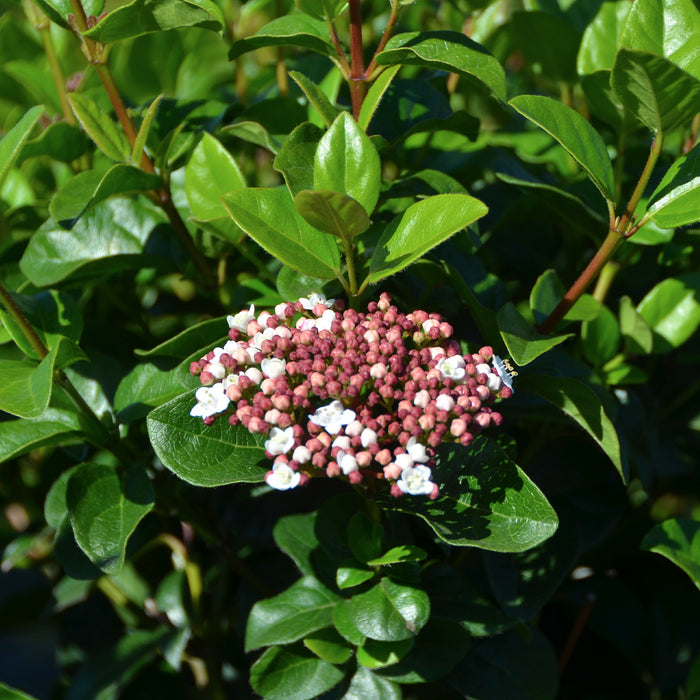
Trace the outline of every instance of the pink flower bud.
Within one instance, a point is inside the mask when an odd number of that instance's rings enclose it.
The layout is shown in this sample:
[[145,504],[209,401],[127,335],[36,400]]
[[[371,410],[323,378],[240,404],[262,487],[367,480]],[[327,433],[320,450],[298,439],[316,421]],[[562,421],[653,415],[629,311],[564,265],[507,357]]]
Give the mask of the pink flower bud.
[[[327,464],[326,471],[328,477],[332,478],[340,476],[342,472],[340,468],[336,462],[332,461]],[[319,455],[315,455],[315,457]]]
[[392,455],[389,449],[383,449],[375,455],[375,461],[381,465],[384,466],[388,465],[392,459]]
[[455,437],[460,437],[466,432],[467,428],[466,422],[463,419],[460,418],[453,420],[450,426],[450,433]]
[[402,468],[393,462],[384,467],[383,472],[385,478],[390,479],[397,479],[401,476]]
[[428,414],[424,414],[419,418],[418,422],[423,431],[428,431],[432,430],[435,426],[436,421],[434,415]]
[[292,455],[292,459],[300,464],[304,464],[310,461],[312,457],[311,450],[307,446],[303,445],[298,445],[294,450]]
[[368,451],[361,451],[355,455],[358,465],[363,468],[370,466],[372,462],[372,454]]
[[354,471],[354,472],[349,473],[348,478],[351,484],[357,485],[361,483],[363,479],[363,475],[358,471]]
[[239,386],[234,384],[230,384],[227,388],[225,392],[227,397],[234,402],[240,401],[242,394],[241,390]]

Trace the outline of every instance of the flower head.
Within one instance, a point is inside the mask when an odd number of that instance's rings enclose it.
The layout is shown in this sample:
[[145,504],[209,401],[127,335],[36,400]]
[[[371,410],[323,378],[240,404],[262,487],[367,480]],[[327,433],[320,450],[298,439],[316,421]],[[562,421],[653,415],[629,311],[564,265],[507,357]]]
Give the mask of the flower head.
[[355,420],[356,416],[355,412],[349,409],[345,409],[339,400],[334,400],[330,404],[318,408],[314,414],[310,416],[309,420],[313,423],[322,427],[330,434],[334,435],[340,432],[343,426],[348,424]]
[[245,332],[250,321],[255,320],[255,307],[252,303],[249,310],[243,310],[234,315],[227,316],[227,320],[228,324],[231,329],[236,329],[242,332]]
[[265,479],[266,483],[271,487],[278,490],[287,490],[292,489],[299,485],[301,478],[301,474],[295,471],[286,463],[276,461],[273,465],[272,469],[266,474]]
[[265,450],[272,455],[280,455],[285,454],[291,450],[294,446],[294,436],[292,427],[281,429],[277,427],[272,427],[269,433],[270,437],[265,443]]
[[419,466],[409,467],[402,470],[401,477],[396,483],[401,492],[412,495],[430,495],[433,491],[435,484],[430,481],[432,474],[430,468],[420,465]]
[[217,383],[210,387],[201,387],[194,393],[198,403],[190,410],[190,415],[205,418],[209,417],[226,410],[230,402],[229,398],[226,396],[223,384]]

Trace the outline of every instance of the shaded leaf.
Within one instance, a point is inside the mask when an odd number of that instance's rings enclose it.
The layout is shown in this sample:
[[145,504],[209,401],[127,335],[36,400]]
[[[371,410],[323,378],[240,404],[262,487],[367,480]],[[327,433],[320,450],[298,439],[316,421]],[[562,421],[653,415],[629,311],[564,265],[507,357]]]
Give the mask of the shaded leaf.
[[385,69],[371,84],[363,101],[358,120],[358,125],[365,133],[369,133],[369,126],[374,115],[383,97],[390,85],[393,79],[401,68],[400,64]]
[[318,143],[323,135],[323,130],[309,122],[304,122],[294,129],[284,142],[273,162],[273,167],[282,174],[293,197],[297,195],[301,190],[313,190],[314,186],[313,176],[315,155]]
[[83,128],[103,153],[112,160],[126,162],[130,159],[131,148],[123,131],[106,115],[100,109],[95,103],[83,94],[72,92],[68,94],[68,99],[77,118]]
[[314,107],[320,116],[325,125],[329,127],[337,117],[340,110],[332,105],[330,101],[321,88],[304,75],[296,71],[290,71],[289,75],[299,86],[306,96],[309,101]]
[[0,188],[1,188],[9,172],[12,168],[20,155],[23,145],[28,139],[32,129],[41,116],[44,110],[43,106],[35,106],[28,110],[18,122],[4,135],[0,141]]
[[294,197],[294,206],[296,210],[310,225],[319,230],[348,241],[367,230],[370,225],[370,220],[363,206],[351,197],[343,193],[326,190],[303,190]]
[[675,518],[664,521],[652,528],[646,535],[641,544],[642,549],[657,553],[667,558],[683,570],[693,581],[696,586],[700,589],[700,522],[681,518]]

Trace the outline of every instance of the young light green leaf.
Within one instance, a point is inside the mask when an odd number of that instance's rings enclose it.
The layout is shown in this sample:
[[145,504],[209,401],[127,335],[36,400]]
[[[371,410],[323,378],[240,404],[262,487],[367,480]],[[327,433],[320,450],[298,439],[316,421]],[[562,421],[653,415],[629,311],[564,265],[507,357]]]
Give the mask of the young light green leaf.
[[[68,20],[68,15],[74,12],[70,0],[36,0],[36,3],[43,12],[55,23],[67,30],[72,30]],[[97,16],[102,12],[104,5],[104,0],[86,0],[82,3],[85,12],[87,16]]]
[[282,142],[278,137],[272,134],[263,126],[259,122],[244,120],[228,125],[221,130],[222,134],[235,137],[254,144],[266,149],[275,154],[279,152]]
[[229,52],[229,59],[232,60],[245,53],[259,48],[271,46],[298,46],[328,56],[335,56],[335,50],[332,44],[328,39],[328,32],[325,22],[304,14],[291,14],[276,19],[263,26],[255,35],[234,42]]
[[362,584],[374,577],[374,572],[368,568],[360,565],[356,563],[341,564],[336,571],[336,584],[339,590],[345,590]]
[[631,352],[642,354],[651,354],[653,346],[653,334],[651,329],[645,320],[637,310],[628,296],[623,296],[620,301],[620,309],[619,313],[620,321],[620,330],[623,337],[628,348]]
[[212,0],[159,0],[155,2],[148,0],[133,0],[127,4],[119,6],[108,13],[91,29],[85,32],[85,36],[105,44],[154,32],[159,32],[182,27],[196,27],[221,32],[225,25],[224,17],[218,5]]
[[190,410],[197,403],[193,392],[188,392],[155,409],[148,415],[147,424],[150,441],[157,455],[164,465],[182,479],[194,485],[210,487],[243,482],[254,483],[263,481],[267,468],[257,465],[264,457],[264,436],[253,434],[241,426],[231,426],[225,417],[219,416],[213,425],[207,427],[200,418],[190,416]]
[[289,190],[294,198],[301,190],[312,190],[314,186],[313,174],[314,170],[314,159],[318,144],[324,133],[320,128],[309,122],[304,122],[294,129],[285,140],[273,162],[273,168],[282,174]]
[[43,106],[34,106],[26,112],[20,120],[4,135],[0,141],[0,188],[1,188],[9,171],[13,167],[19,156],[23,146],[28,139],[32,129],[41,116],[44,110]]
[[130,162],[137,167],[141,166],[147,140],[160,104],[164,94],[161,94],[153,100],[153,101],[146,111],[144,115],[135,140],[132,149]]
[[393,79],[401,68],[399,63],[384,70],[374,82],[373,81],[362,104],[358,120],[358,125],[365,133],[369,133],[369,126],[374,115],[385,93],[389,87]]
[[361,204],[370,217],[379,198],[381,179],[381,166],[379,156],[374,146],[349,113],[342,112],[319,142],[315,156],[314,167],[314,190],[330,190],[347,194]]
[[211,221],[226,216],[227,212],[220,200],[222,195],[230,191],[246,187],[244,176],[234,158],[217,139],[205,131],[201,140],[189,159],[185,171],[185,189],[190,207],[195,218],[202,221]]
[[115,574],[120,570],[124,562],[127,541],[140,521],[152,509],[154,500],[153,488],[147,474],[141,469],[135,467],[121,473],[117,468],[102,464],[84,463],[72,473],[67,484],[66,499],[75,538],[81,548],[94,564],[106,573]]
[[660,554],[668,559],[682,569],[692,580],[696,586],[700,589],[700,522],[682,518],[673,518],[665,521],[657,525],[648,532],[641,544],[642,549]]
[[424,255],[431,249],[483,216],[488,212],[487,206],[479,200],[468,195],[456,194],[443,194],[430,197],[413,204],[390,224],[380,238],[370,261],[369,283],[374,283],[406,267]]
[[627,0],[617,0],[613,2],[606,2],[601,5],[596,15],[586,28],[582,37],[577,59],[577,70],[580,75],[588,75],[601,71],[611,71],[614,64],[616,51],[631,5]]
[[324,20],[327,17],[332,20],[339,14],[342,13],[347,6],[347,0],[295,0],[296,7],[301,11],[320,20]]
[[581,166],[600,191],[611,207],[614,203],[615,197],[614,175],[611,162],[604,142],[596,130],[576,111],[558,101],[542,96],[522,95],[512,99],[509,103],[513,108],[555,138]]
[[405,32],[391,38],[384,49],[375,59],[379,65],[391,65],[395,64],[424,66],[433,70],[443,70],[474,78],[485,86],[498,99],[505,100],[505,74],[500,62],[482,46],[460,33],[452,31]]
[[370,639],[366,639],[362,647],[357,649],[357,660],[360,665],[367,668],[376,669],[393,665],[399,662],[413,647],[415,642],[414,638],[409,638],[404,640],[387,642]]
[[647,216],[653,220],[656,224],[664,228],[672,228],[700,221],[700,146],[696,145],[692,150],[674,163],[652,195],[650,199],[651,204],[648,209]]
[[124,133],[108,116],[103,113],[95,103],[84,95],[74,92],[68,93],[68,99],[78,120],[86,132],[105,155],[113,160],[120,162],[127,162],[130,157],[131,148]]
[[638,305],[637,310],[653,332],[653,353],[666,353],[686,342],[695,332],[700,324],[700,273],[690,273],[679,277],[665,279],[654,287]]
[[147,173],[134,166],[119,163],[114,165],[106,172],[91,170],[81,172],[65,182],[58,188],[49,205],[49,211],[52,217],[59,225],[68,230],[72,229],[87,209],[112,196],[129,192],[140,192],[158,189],[163,183],[159,176]]
[[574,334],[552,335],[542,335],[522,317],[513,304],[509,302],[498,311],[498,324],[501,334],[509,353],[517,365],[523,366],[531,362],[541,355],[563,342]]
[[339,109],[333,106],[328,98],[321,88],[300,72],[290,70],[289,75],[299,86],[306,96],[309,101],[317,111],[326,126],[329,127],[337,117],[340,111]]
[[258,188],[248,188],[228,193],[222,197],[223,204],[234,221],[260,245],[269,253],[290,267],[304,273],[323,279],[334,278],[341,268],[340,257],[337,244],[334,238],[313,228],[296,212],[292,198],[286,189]]
[[524,375],[518,378],[519,388],[525,389],[541,397],[558,408],[574,420],[590,435],[606,454],[619,473],[625,484],[628,478],[628,470],[627,463],[622,454],[618,437],[614,426],[606,414],[603,406],[597,394],[582,381],[569,377],[533,376]]
[[622,48],[618,51],[611,77],[611,85],[616,95],[626,109],[650,129],[659,132],[667,132],[682,125],[694,117],[700,110],[700,80],[686,72],[668,60],[649,53]]
[[369,217],[361,204],[346,194],[325,190],[312,191],[308,190],[301,190],[294,199],[294,206],[296,210],[310,225],[319,230],[348,241],[367,230],[370,225]]
[[414,561],[417,562],[425,560],[428,556],[426,552],[419,547],[412,545],[402,545],[393,547],[382,555],[366,562],[370,566],[385,566],[397,563]]

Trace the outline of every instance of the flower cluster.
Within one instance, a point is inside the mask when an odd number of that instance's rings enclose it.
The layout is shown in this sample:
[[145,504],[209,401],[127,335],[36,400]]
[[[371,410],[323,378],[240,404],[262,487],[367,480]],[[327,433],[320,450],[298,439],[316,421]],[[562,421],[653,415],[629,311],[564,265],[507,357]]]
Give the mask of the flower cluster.
[[454,329],[437,314],[419,310],[408,314],[399,313],[387,293],[369,304],[367,313],[341,309],[341,305],[315,293],[294,303],[283,303],[257,315],[254,306],[228,317],[229,339],[223,347],[216,347],[189,368],[201,381],[191,413],[210,425],[220,413],[227,416],[229,423],[266,436],[265,453],[273,464],[265,479],[270,487],[282,490],[291,489],[317,476],[344,477],[356,485],[368,477],[389,482],[393,496],[408,494],[437,498],[439,490],[432,478],[435,449],[442,441],[470,445],[475,435],[491,425],[501,425],[502,415],[490,408],[496,398],[506,399],[513,394],[510,368],[486,346],[474,354],[462,354],[459,343],[451,339]]

